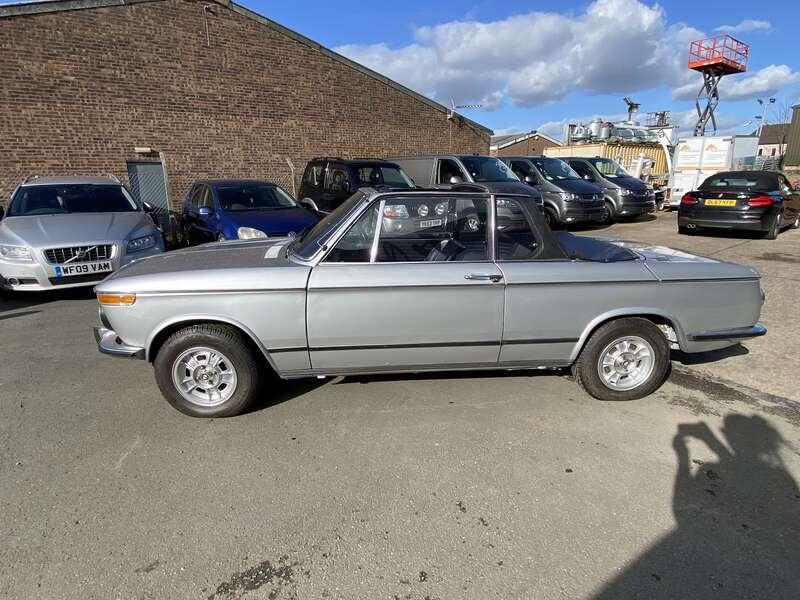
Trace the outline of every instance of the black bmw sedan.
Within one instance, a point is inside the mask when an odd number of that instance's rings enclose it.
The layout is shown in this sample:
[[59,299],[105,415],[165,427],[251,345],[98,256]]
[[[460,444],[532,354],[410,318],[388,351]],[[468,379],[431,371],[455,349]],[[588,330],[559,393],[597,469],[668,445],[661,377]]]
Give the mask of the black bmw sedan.
[[786,227],[800,228],[800,190],[794,190],[785,176],[779,172],[763,171],[730,171],[715,174],[709,177],[694,191],[686,193],[681,200],[678,212],[678,233],[690,234],[701,228],[738,229],[762,232],[767,239],[775,239],[780,231]]

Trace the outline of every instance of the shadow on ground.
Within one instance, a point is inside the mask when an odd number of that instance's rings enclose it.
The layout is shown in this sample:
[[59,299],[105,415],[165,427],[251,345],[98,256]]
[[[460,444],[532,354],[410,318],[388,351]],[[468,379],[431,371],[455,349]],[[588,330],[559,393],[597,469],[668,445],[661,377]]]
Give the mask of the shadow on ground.
[[[3,291],[0,294],[0,313],[21,309],[32,308],[41,305],[64,300],[86,300],[94,297],[92,287],[78,287],[80,288],[59,289],[49,290],[42,292],[13,292]],[[13,315],[4,317],[13,319]]]
[[673,350],[671,356],[672,360],[676,361],[683,365],[694,365],[718,362],[732,357],[745,355],[749,354],[749,350],[744,346],[740,344],[717,350],[695,353],[685,353],[681,351]]
[[[800,577],[797,572],[800,559],[800,489],[786,468],[779,452],[784,443],[778,431],[763,417],[729,414],[724,420],[722,440],[703,422],[680,424],[673,440],[677,463],[672,505],[677,526],[656,542],[592,597],[596,600],[640,599],[663,600],[714,598],[727,599],[800,598]],[[707,462],[691,458],[687,442],[691,437],[702,443],[717,456],[715,461]]]

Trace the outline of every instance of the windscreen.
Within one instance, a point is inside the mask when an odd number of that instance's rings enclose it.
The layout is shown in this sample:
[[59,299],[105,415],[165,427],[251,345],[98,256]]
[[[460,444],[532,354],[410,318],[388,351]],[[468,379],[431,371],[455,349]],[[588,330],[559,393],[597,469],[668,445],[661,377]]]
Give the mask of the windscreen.
[[296,207],[298,205],[291,196],[281,188],[274,185],[254,183],[242,183],[238,184],[227,184],[215,186],[222,211],[261,211]]
[[363,192],[357,192],[324,218],[317,223],[314,227],[309,229],[293,242],[290,248],[291,252],[305,259],[310,258],[316,251],[319,245],[324,243],[324,241],[337,226],[341,220],[346,218],[354,208],[364,197]]
[[553,158],[537,158],[535,159],[530,159],[548,181],[559,180],[565,180],[580,179],[579,175],[565,162],[561,160]]
[[492,157],[472,156],[461,156],[460,159],[472,178],[474,182],[489,182],[512,181],[519,181],[519,179],[511,170],[508,166],[498,159]]
[[124,187],[117,184],[102,185],[85,184],[21,186],[11,201],[7,216],[27,216],[78,213],[131,212],[138,210],[137,204]]

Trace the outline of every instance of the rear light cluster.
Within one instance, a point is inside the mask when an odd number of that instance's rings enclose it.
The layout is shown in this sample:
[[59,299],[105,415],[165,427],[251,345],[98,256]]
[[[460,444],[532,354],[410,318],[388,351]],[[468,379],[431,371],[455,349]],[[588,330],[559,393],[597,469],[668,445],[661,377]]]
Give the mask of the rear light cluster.
[[693,205],[698,203],[698,198],[691,193],[687,193],[682,196],[680,203],[682,205]]
[[769,196],[765,195],[761,195],[748,200],[747,204],[750,206],[757,207],[769,206],[773,204],[773,199]]

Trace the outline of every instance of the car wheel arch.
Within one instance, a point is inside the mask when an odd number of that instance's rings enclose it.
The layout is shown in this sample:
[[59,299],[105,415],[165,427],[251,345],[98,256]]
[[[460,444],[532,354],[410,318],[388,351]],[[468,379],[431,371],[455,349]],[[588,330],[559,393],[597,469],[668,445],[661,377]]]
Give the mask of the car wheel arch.
[[675,335],[676,340],[672,340],[666,331],[664,336],[672,343],[677,343],[679,347],[684,348],[686,338],[677,318],[662,309],[644,308],[617,309],[599,315],[586,325],[573,350],[569,361],[573,362],[577,359],[591,335],[602,326],[612,321],[630,317],[636,317],[646,319],[652,322],[657,326],[664,325],[672,329]]
[[242,334],[256,357],[262,357],[273,372],[281,375],[268,350],[253,332],[243,324],[230,318],[213,315],[195,315],[193,316],[184,316],[163,322],[156,327],[150,335],[145,345],[146,351],[146,360],[152,363],[164,343],[171,335],[180,330],[194,325],[209,324],[224,325],[232,328]]

